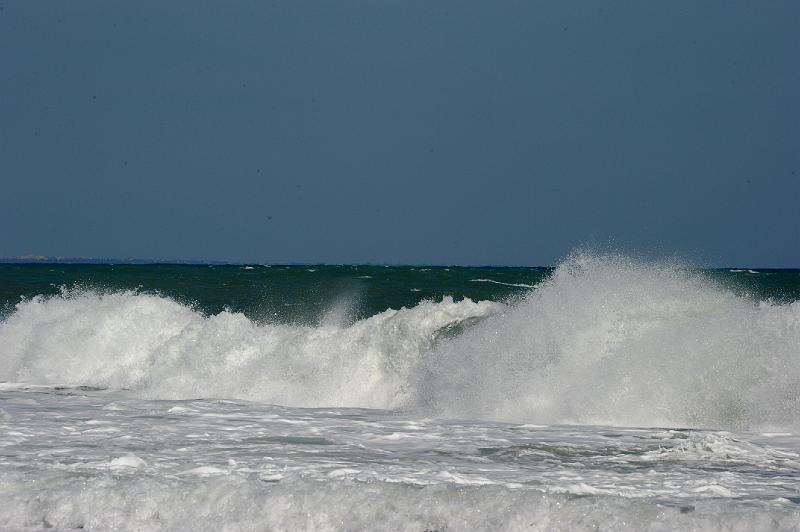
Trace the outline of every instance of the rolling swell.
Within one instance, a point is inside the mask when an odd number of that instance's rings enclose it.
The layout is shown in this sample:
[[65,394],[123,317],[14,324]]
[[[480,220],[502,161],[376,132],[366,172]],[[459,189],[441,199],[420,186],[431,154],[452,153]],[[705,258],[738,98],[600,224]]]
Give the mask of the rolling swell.
[[297,406],[349,406],[417,409],[435,415],[549,423],[750,428],[797,426],[800,416],[800,302],[780,304],[743,298],[700,274],[667,264],[642,263],[621,256],[577,255],[560,264],[549,278],[512,305],[466,300],[425,301],[411,308],[386,311],[348,325],[295,326],[282,324],[259,324],[238,313],[227,312],[206,316],[169,298],[131,292],[104,294],[91,291],[23,301],[0,324],[0,380],[41,384],[66,384],[128,389],[146,398],[226,397]]

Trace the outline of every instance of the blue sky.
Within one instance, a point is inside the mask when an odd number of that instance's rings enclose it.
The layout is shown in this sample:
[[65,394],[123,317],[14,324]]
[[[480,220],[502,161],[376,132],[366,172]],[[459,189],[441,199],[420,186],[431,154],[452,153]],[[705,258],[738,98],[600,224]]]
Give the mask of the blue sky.
[[800,267],[800,67],[800,5],[796,2],[495,2],[453,1],[153,2],[0,0],[0,226],[0,254],[197,259],[268,262],[345,262],[547,265],[585,244],[640,254],[678,255],[701,264]]

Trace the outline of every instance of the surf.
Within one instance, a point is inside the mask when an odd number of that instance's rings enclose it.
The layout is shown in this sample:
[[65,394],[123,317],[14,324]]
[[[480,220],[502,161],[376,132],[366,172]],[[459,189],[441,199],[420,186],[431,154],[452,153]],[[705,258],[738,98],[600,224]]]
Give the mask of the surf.
[[355,407],[411,410],[433,416],[556,424],[734,428],[795,427],[800,419],[800,302],[773,302],[741,294],[707,275],[678,264],[638,260],[623,256],[576,253],[559,264],[548,278],[517,299],[504,302],[444,299],[386,311],[352,322],[330,317],[316,325],[261,322],[231,310],[207,315],[189,305],[155,294],[125,291],[107,293],[91,290],[66,291],[58,296],[39,296],[19,302],[0,324],[0,380],[33,384],[85,386],[128,390],[132,395],[148,399],[228,398],[302,407]]
[[639,261],[620,255],[597,255],[576,253],[557,267],[550,278],[536,286],[521,302],[443,345],[424,364],[423,376],[417,385],[418,395],[442,415],[562,424],[598,424],[640,426],[753,428],[796,426],[800,418],[800,302],[776,303],[742,295],[701,273],[676,264]]

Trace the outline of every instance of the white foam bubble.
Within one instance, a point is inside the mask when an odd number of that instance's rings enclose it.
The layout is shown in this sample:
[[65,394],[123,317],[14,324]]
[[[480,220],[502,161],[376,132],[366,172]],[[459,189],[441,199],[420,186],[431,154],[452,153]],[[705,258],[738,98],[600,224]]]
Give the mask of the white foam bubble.
[[146,462],[131,452],[126,455],[112,459],[109,463],[109,468],[116,469],[123,468],[129,468],[136,469],[146,467]]
[[195,468],[194,468],[178,473],[178,475],[208,476],[212,476],[216,475],[227,474],[228,471],[215,467],[211,466],[200,466]]

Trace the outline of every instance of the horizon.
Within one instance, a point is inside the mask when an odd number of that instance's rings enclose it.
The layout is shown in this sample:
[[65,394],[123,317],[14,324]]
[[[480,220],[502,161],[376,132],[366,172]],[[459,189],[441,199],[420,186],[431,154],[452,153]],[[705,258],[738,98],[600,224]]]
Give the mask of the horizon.
[[[451,268],[536,269],[554,269],[569,258],[570,254],[551,265],[491,264],[449,264],[427,263],[336,263],[314,262],[282,262],[278,263],[212,260],[204,259],[170,259],[91,257],[66,257],[37,255],[32,256],[0,257],[0,265],[7,264],[34,265],[38,264],[83,265],[124,265],[137,266],[160,265],[189,266],[249,266],[272,267],[399,267]],[[749,270],[776,271],[785,271],[800,270],[800,267],[785,267],[742,265],[711,265],[681,264],[688,269],[745,271]],[[638,259],[646,264],[673,263],[670,259],[650,259]],[[620,253],[598,253],[597,256],[625,256]]]

